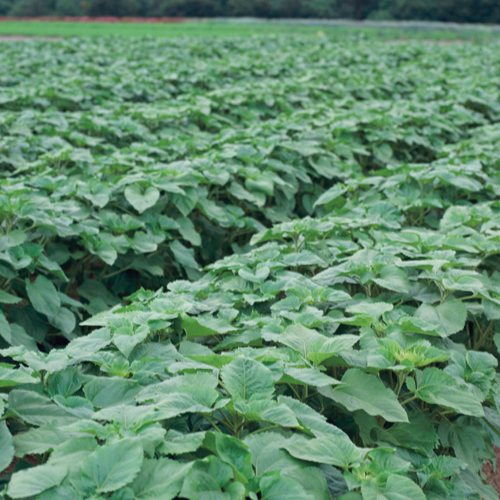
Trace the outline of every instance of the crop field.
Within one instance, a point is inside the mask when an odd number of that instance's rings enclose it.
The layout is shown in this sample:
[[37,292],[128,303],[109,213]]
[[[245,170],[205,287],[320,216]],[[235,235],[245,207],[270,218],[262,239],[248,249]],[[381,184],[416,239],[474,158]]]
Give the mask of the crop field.
[[383,42],[358,36],[343,37],[275,35],[263,37],[106,38],[0,43],[0,499],[73,500],[496,500],[499,495],[484,481],[483,462],[496,459],[493,445],[500,446],[500,259],[500,43]]
[[0,36],[69,37],[89,37],[112,36],[149,37],[157,38],[187,36],[246,37],[257,35],[308,35],[317,36],[318,32],[330,37],[341,38],[359,36],[381,39],[413,39],[452,41],[457,40],[483,41],[498,40],[500,36],[500,28],[496,26],[476,25],[454,25],[450,27],[444,23],[427,22],[405,23],[370,22],[360,23],[344,20],[286,20],[282,22],[278,20],[239,19],[235,18],[225,19],[184,20],[173,18],[164,23],[161,19],[151,19],[152,22],[142,22],[134,17],[122,23],[118,17],[111,21],[106,18],[77,18],[60,19],[32,18],[28,20],[17,18],[0,18]]
[[[114,36],[151,37],[204,36],[246,36],[284,33],[302,35],[314,35],[324,28],[301,26],[281,26],[261,24],[242,25],[193,22],[171,23],[135,23],[80,22],[46,21],[5,21],[0,23],[0,35],[19,35],[49,37],[66,37],[81,36],[88,37],[116,35]],[[467,33],[467,35],[474,37],[488,36],[488,34],[476,33]],[[457,34],[444,33],[445,38],[457,38]],[[394,30],[395,36],[397,36],[397,30]],[[327,28],[327,32],[334,30]]]

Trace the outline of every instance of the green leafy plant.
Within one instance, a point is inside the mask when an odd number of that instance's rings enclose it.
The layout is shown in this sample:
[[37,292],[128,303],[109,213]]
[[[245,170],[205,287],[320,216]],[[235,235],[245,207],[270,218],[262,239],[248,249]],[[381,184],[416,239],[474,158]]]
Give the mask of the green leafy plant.
[[[499,52],[486,45],[435,46],[424,43],[393,44],[273,37],[238,40],[138,41],[135,53],[123,39],[69,41],[8,46],[0,64],[19,68],[3,77],[0,200],[0,337],[0,463],[1,498],[150,500],[189,499],[251,500],[494,499],[498,496],[484,481],[482,466],[500,443],[498,365],[500,338],[499,224],[498,79],[486,69],[497,62]],[[21,53],[25,66],[10,64]]]

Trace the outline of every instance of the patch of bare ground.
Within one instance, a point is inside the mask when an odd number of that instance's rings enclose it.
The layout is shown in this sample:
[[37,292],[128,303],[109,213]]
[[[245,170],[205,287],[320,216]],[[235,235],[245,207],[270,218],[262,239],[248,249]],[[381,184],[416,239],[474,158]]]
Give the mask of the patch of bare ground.
[[488,484],[494,487],[498,494],[500,495],[500,448],[495,446],[496,460],[496,464],[494,469],[490,461],[486,461],[483,467],[483,471],[486,475]]

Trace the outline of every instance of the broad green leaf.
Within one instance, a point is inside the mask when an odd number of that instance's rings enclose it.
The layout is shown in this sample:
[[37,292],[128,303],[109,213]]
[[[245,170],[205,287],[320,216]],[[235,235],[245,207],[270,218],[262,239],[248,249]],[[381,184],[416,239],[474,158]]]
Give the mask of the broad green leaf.
[[331,435],[320,437],[309,440],[298,441],[294,443],[281,446],[294,457],[303,460],[319,463],[334,465],[345,469],[361,460],[361,452],[349,439],[341,438]]
[[348,486],[340,470],[330,465],[322,464],[320,467],[320,469],[323,473],[326,479],[327,485],[331,498],[341,498],[341,496],[349,490]]
[[[194,387],[189,389],[186,393],[182,392],[168,394],[158,400],[157,410],[159,410],[158,419],[163,419],[172,418],[185,413],[210,413],[214,410],[210,409],[219,395],[217,391],[204,387]],[[221,406],[228,402],[227,398],[226,400],[221,400]]]
[[234,399],[238,399],[246,402],[252,398],[264,399],[272,397],[274,393],[274,382],[272,374],[270,370],[260,363],[251,359],[243,357],[236,357],[233,361],[221,369],[221,377],[224,386]]
[[428,456],[432,456],[433,451],[439,442],[434,426],[425,414],[416,413],[409,416],[410,423],[397,423],[387,429],[377,428],[377,439],[384,442],[418,452]]
[[238,400],[233,403],[235,410],[242,415],[249,421],[260,421],[273,423],[285,427],[298,427],[299,424],[293,412],[285,405],[281,405],[271,399],[258,399],[246,403]]
[[362,495],[356,492],[351,492],[349,493],[343,494],[342,496],[338,497],[338,500],[363,500],[364,497],[360,496]]
[[58,406],[66,411],[70,414],[78,418],[84,418],[84,419],[92,417],[94,413],[94,407],[85,398],[78,396],[73,396],[65,397],[60,395],[56,395],[53,399]]
[[479,475],[472,472],[466,469],[460,472],[460,477],[464,482],[468,486],[480,497],[485,500],[497,500],[498,494],[492,486],[488,484],[484,484],[482,480]]
[[435,324],[431,324],[426,321],[416,317],[408,316],[403,316],[398,320],[398,324],[402,326],[404,333],[416,333],[424,335],[437,336],[446,337],[446,335],[439,325]]
[[295,324],[286,328],[279,338],[280,342],[298,351],[304,359],[308,358],[309,349],[312,345],[326,340],[324,336],[311,329],[306,328],[299,324]]
[[[217,380],[212,374],[204,373],[196,373],[174,377],[158,384],[145,387],[140,392],[134,399],[138,402],[154,402],[160,404],[166,408],[184,408],[185,405],[197,405],[202,407],[211,406],[220,397],[220,393],[213,388],[217,386]],[[143,412],[149,409],[146,407],[139,408],[134,406],[128,406],[126,409],[135,413]],[[108,409],[109,412],[121,411],[120,407]],[[149,411],[155,409],[150,406]]]
[[82,195],[92,203],[98,207],[103,208],[109,202],[111,191],[106,185],[98,184],[93,187],[91,192],[89,191]]
[[286,443],[287,439],[282,435],[271,431],[248,435],[244,440],[251,452],[253,465],[257,476],[261,476],[272,471],[279,471],[283,474],[296,471],[298,468],[305,467],[304,463],[294,458],[279,446]]
[[8,428],[5,419],[0,422],[0,448],[1,452],[0,457],[0,473],[10,465],[14,457],[14,451],[13,438]]
[[82,483],[85,489],[89,492],[94,492],[103,493],[115,491],[133,481],[141,469],[144,453],[140,441],[133,439],[125,439],[111,444],[106,444],[87,457],[82,464]]
[[76,319],[74,314],[68,309],[64,307],[60,307],[55,315],[51,315],[47,314],[49,322],[54,326],[66,334],[70,334],[75,329],[76,325]]
[[261,496],[262,500],[313,500],[316,498],[311,494],[307,493],[301,485],[296,481],[290,478],[272,475],[271,476],[263,477],[260,481]]
[[197,317],[185,315],[182,320],[182,326],[185,330],[187,340],[199,337],[215,335],[221,335],[230,333],[236,330],[229,322],[224,319],[200,316]]
[[155,205],[159,198],[160,194],[159,190],[153,187],[149,187],[144,191],[137,185],[128,185],[125,190],[124,193],[127,200],[138,212],[142,214],[146,210],[151,207]]
[[306,404],[299,401],[293,398],[285,396],[279,396],[278,401],[292,410],[295,416],[303,426],[313,434],[318,437],[325,434],[331,434],[338,437],[345,438],[348,437],[342,430],[327,422],[327,418],[322,415]]
[[[431,367],[416,372],[416,389],[415,393],[419,398],[428,403],[439,405],[465,415],[480,417],[484,416],[484,412],[481,403],[472,392],[470,392],[466,385],[459,385],[452,376],[437,368]],[[413,379],[408,379],[407,384],[411,381]],[[410,390],[415,390],[409,386]]]
[[9,395],[9,406],[11,411],[18,415],[20,419],[32,425],[41,426],[56,421],[58,425],[68,425],[74,422],[78,419],[65,411],[58,406],[49,399],[32,391],[20,390],[13,390]]
[[199,271],[199,266],[194,257],[194,253],[193,249],[187,248],[183,244],[176,240],[170,244],[170,248],[175,258],[180,264],[186,268],[194,269]]
[[35,500],[83,500],[82,496],[71,486],[63,485],[65,486],[56,486],[44,491],[37,496]]
[[189,500],[203,500],[207,498],[211,500],[231,500],[229,494],[222,491],[222,487],[227,484],[233,475],[233,471],[231,467],[223,462],[215,456],[210,456],[203,460],[199,460],[195,462],[185,479],[180,494],[180,498],[186,498]]
[[79,337],[73,340],[66,346],[65,351],[67,355],[74,359],[85,359],[92,354],[99,351],[111,343],[110,328],[101,328],[96,330],[95,330],[87,336]]
[[[11,318],[16,323],[11,323],[11,327],[13,339],[13,343],[15,338],[19,334],[14,332],[15,327],[18,326],[22,331],[22,335],[35,340],[39,343],[43,342],[49,329],[43,316],[39,315],[31,306],[20,308],[14,306],[8,310]],[[22,343],[26,346],[26,341]],[[29,331],[29,337],[27,334]]]
[[237,182],[233,182],[228,189],[229,193],[235,197],[236,199],[248,201],[250,203],[254,203],[258,207],[263,207],[266,201],[266,197],[264,193],[256,192],[258,191],[251,192],[247,190]]
[[232,467],[236,479],[241,482],[245,482],[254,476],[251,461],[251,455],[247,445],[238,439],[221,433],[216,433],[208,432],[206,439],[209,448],[214,448],[213,450],[222,461]]
[[172,194],[172,200],[177,209],[181,212],[183,216],[187,217],[192,211],[195,207],[198,201],[198,196],[195,189],[191,188],[186,188],[184,194]]
[[15,434],[14,439],[15,453],[18,458],[33,453],[42,454],[57,447],[60,444],[69,439],[68,435],[59,429],[55,423],[50,423],[38,428],[31,428],[28,432]]
[[341,352],[349,349],[359,341],[359,337],[354,335],[344,334],[343,335],[339,335],[332,338],[327,338],[319,340],[310,345],[308,355],[308,359],[314,363],[319,364],[328,359],[340,353]]
[[192,432],[187,434],[183,434],[171,428],[167,433],[163,442],[158,449],[163,453],[169,455],[178,455],[193,452],[202,446],[206,432]]
[[192,463],[181,463],[165,458],[161,458],[157,460],[149,459],[144,460],[141,470],[132,485],[136,500],[170,500],[176,497],[182,487],[184,479],[192,467]]
[[156,406],[148,405],[138,406],[131,404],[129,405],[117,405],[98,411],[93,415],[93,419],[97,421],[102,421],[113,422],[127,428],[137,430],[145,425],[156,421]]
[[28,373],[26,369],[21,368],[17,369],[12,365],[2,363],[0,366],[0,387],[14,387],[20,385],[26,384],[37,383],[39,380]]
[[84,378],[80,373],[78,366],[71,366],[51,375],[48,380],[47,389],[49,395],[53,397],[57,395],[68,397],[74,394],[81,388]]
[[21,298],[8,293],[3,290],[0,290],[0,303],[9,304],[16,304],[18,303],[23,299]]
[[55,449],[51,454],[48,461],[48,464],[53,465],[63,465],[69,468],[80,466],[85,458],[95,451],[98,446],[96,439],[93,437],[82,437],[78,438],[74,438],[64,442]]
[[37,341],[32,337],[27,334],[25,329],[20,325],[16,323],[12,323],[10,326],[11,338],[11,346],[24,346],[28,349],[34,351],[38,351],[37,345]]
[[230,495],[231,500],[245,500],[247,493],[246,489],[244,484],[240,482],[235,481],[225,486],[225,493]]
[[12,345],[12,336],[11,325],[10,325],[2,311],[0,311],[0,335],[8,344]]
[[254,271],[248,268],[243,268],[238,271],[238,275],[244,279],[253,283],[261,283],[266,280],[270,273],[270,269],[266,266],[262,266]]
[[476,473],[481,469],[485,458],[488,454],[487,450],[488,444],[483,436],[479,427],[474,421],[467,417],[462,416],[452,421],[444,420],[441,422],[438,430],[441,443],[453,449],[455,455],[462,465],[466,465],[468,469]]
[[135,331],[127,327],[123,327],[119,328],[114,332],[113,337],[113,342],[126,359],[130,354],[136,345],[144,341],[147,337],[149,333],[149,330],[147,326],[143,326],[136,329]]
[[35,310],[38,312],[52,317],[58,314],[61,303],[60,297],[53,283],[43,276],[39,275],[33,283],[26,279],[26,290],[29,298]]
[[386,163],[390,161],[393,156],[393,151],[390,145],[389,144],[384,142],[379,145],[373,145],[372,147],[375,157],[380,161],[384,163]]
[[60,278],[67,282],[69,280],[62,269],[59,264],[51,260],[42,253],[38,258],[38,264],[50,271]]
[[308,368],[302,368],[286,367],[283,376],[280,380],[280,382],[296,384],[302,385],[319,386],[335,385],[340,383],[339,381],[325,374],[318,369]]
[[426,500],[426,496],[418,485],[409,478],[393,474],[388,477],[385,487],[381,488],[377,487],[374,483],[370,482],[363,483],[362,488],[363,500],[378,500],[382,498],[389,500]]
[[13,474],[8,486],[7,492],[9,496],[15,499],[29,497],[36,495],[48,489],[61,484],[68,472],[67,468],[63,466],[54,466],[46,464],[17,472]]
[[352,314],[362,314],[367,315],[374,320],[379,318],[383,314],[393,309],[394,305],[381,302],[360,302],[360,303],[347,307],[346,311]]
[[440,328],[445,335],[448,336],[463,330],[468,311],[462,301],[449,301],[434,307],[425,303],[420,306],[415,313],[415,317],[424,321],[429,324]]
[[370,415],[377,416],[381,416],[389,422],[408,422],[408,418],[405,410],[399,403],[396,396],[393,391],[388,388],[374,375],[368,374],[357,368],[351,368],[346,372],[341,380],[342,384],[334,388],[326,387],[322,387],[318,389],[321,394],[343,405],[350,411],[362,410]]
[[329,492],[324,472],[319,467],[308,467],[304,468],[299,468],[292,471],[282,471],[281,476],[290,477],[301,485],[307,493],[313,495],[318,500],[331,500],[331,496]]
[[50,374],[60,371],[67,367],[68,363],[68,357],[63,352],[56,350],[52,350],[48,355],[38,352],[28,351],[24,354],[23,359],[24,361],[29,367],[38,372],[44,371]]
[[386,475],[386,474],[391,473],[401,475],[406,475],[411,465],[411,463],[395,454],[393,450],[389,448],[379,447],[367,452],[371,460],[367,470],[374,476]]
[[410,283],[408,278],[405,272],[401,269],[393,265],[386,265],[381,268],[380,273],[378,278],[374,278],[373,281],[382,287],[387,289],[402,293],[407,293],[410,289]]
[[179,226],[179,231],[184,239],[190,242],[193,246],[201,246],[201,237],[199,233],[195,229],[194,225],[192,221],[186,217],[182,217],[175,220]]
[[330,209],[330,205],[332,201],[334,201],[345,193],[349,189],[341,183],[339,183],[334,186],[328,190],[323,193],[317,200],[314,204],[314,208],[322,205],[326,205],[325,209]]
[[119,377],[108,378],[102,377],[96,377],[84,385],[84,392],[87,398],[92,405],[97,408],[104,408],[121,404],[125,404],[132,401],[141,390],[136,381]]
[[[158,240],[150,233],[146,233],[142,231],[136,231],[132,243],[132,247],[136,254],[143,254],[152,253],[156,251],[158,247]],[[134,261],[137,263],[137,260]],[[160,273],[161,276],[161,270]]]
[[25,242],[27,237],[25,232],[20,229],[15,229],[11,231],[6,235],[0,236],[0,251],[3,251],[9,248],[15,247],[21,245]]
[[118,256],[118,253],[114,246],[107,242],[99,242],[95,248],[95,254],[99,256],[105,263],[111,266],[115,263]]

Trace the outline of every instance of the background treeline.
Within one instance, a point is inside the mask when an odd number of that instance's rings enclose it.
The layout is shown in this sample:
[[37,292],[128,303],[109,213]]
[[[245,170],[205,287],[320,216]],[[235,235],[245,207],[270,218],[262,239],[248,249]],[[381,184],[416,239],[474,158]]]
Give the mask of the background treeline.
[[461,22],[500,23],[500,0],[82,0],[0,0],[0,15],[25,16],[42,16],[46,15],[73,16],[85,15],[96,16],[175,16],[198,17],[225,16],[252,16],[272,18],[284,17],[291,18],[330,18],[392,20],[428,20]]

